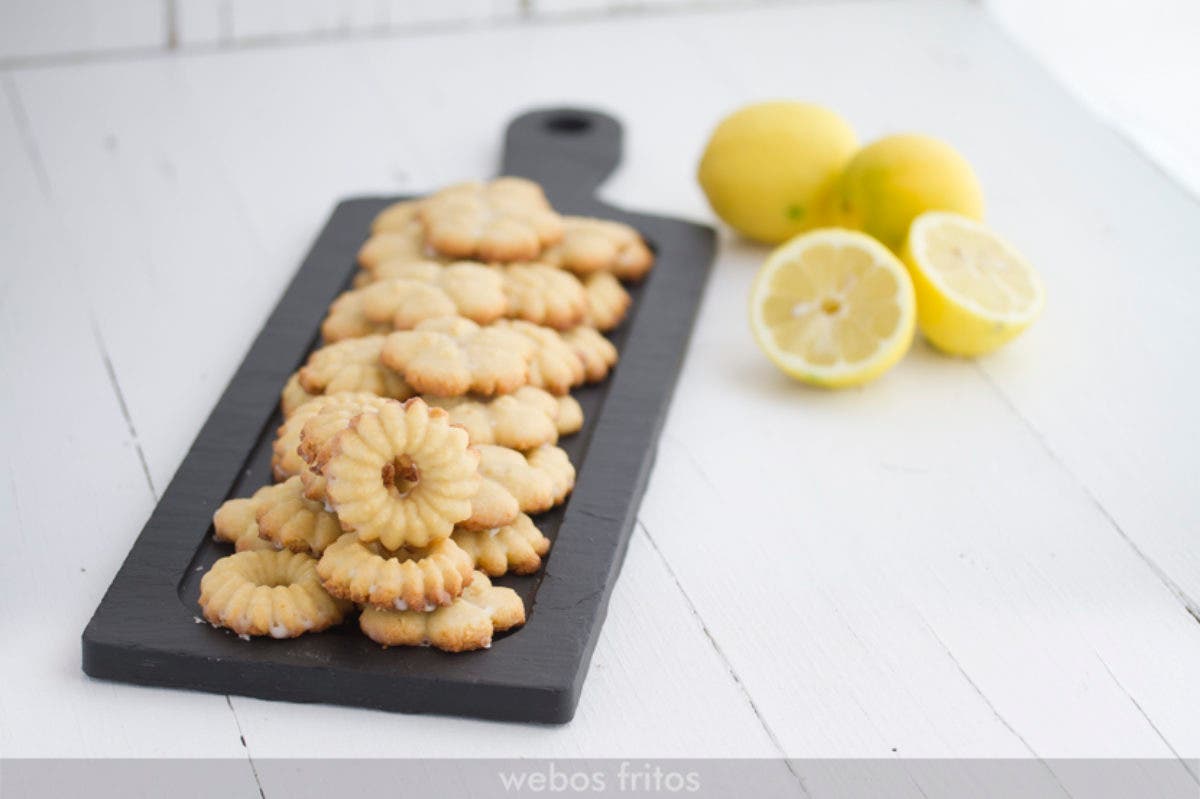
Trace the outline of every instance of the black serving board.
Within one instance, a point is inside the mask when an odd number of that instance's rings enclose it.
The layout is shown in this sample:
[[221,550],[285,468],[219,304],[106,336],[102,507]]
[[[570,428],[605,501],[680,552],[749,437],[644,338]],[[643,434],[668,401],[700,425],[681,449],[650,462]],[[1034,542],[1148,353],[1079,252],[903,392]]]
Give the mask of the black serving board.
[[451,655],[428,648],[381,648],[362,635],[353,619],[339,629],[289,640],[245,640],[199,621],[199,579],[210,564],[231,549],[212,540],[211,514],[227,497],[246,496],[270,481],[270,446],[279,423],[278,396],[283,383],[318,343],[318,327],[330,302],[347,287],[372,218],[399,197],[354,198],[339,204],[209,417],[82,635],[83,670],[91,676],[128,682],[304,702],[326,702],[408,712],[440,713],[508,720],[563,723],[572,718],[654,458],[658,438],[715,251],[715,235],[708,227],[673,219],[625,212],[600,202],[594,192],[620,161],[623,131],[615,118],[593,111],[565,108],[536,110],[516,118],[507,129],[501,172],[540,181],[558,211],[620,220],[638,228],[657,253],[657,266],[641,284],[630,288],[635,301],[629,317],[612,335],[622,359],[605,382],[574,392],[585,410],[585,428],[561,441],[579,472],[575,489],[566,504],[535,519],[554,544],[542,570],[533,576],[500,578],[524,597],[528,620],[526,626],[497,637],[490,649]]

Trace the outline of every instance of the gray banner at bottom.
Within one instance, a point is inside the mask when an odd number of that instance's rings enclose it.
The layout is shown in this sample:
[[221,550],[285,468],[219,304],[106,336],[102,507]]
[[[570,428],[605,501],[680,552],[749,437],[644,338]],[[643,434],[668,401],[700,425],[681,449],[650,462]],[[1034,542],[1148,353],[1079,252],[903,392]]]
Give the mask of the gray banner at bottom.
[[1082,799],[1198,799],[1200,792],[1200,760],[976,760],[922,759],[754,760],[630,759],[492,759],[371,760],[205,759],[115,760],[0,759],[0,798],[85,796],[91,799],[230,797],[295,799],[369,796],[524,797],[614,796],[625,797],[846,797],[850,799],[934,799],[966,797]]

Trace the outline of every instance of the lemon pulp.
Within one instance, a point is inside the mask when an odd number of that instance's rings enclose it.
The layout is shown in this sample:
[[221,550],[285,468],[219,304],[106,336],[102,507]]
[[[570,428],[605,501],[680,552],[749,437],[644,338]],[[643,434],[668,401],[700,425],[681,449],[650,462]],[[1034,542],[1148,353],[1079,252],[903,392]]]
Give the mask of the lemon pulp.
[[991,352],[1026,329],[1039,314],[1044,304],[1044,291],[1036,273],[1020,253],[1004,240],[981,223],[958,214],[947,212],[926,212],[914,220],[902,255],[912,275],[918,302],[918,322],[923,334],[937,347],[952,354],[971,356]]
[[751,296],[751,326],[762,349],[782,371],[805,382],[831,387],[859,385],[879,376],[901,358],[911,344],[915,321],[915,305],[912,284],[901,262],[881,244],[865,234],[839,229],[821,229],[795,238],[772,253],[757,276]]

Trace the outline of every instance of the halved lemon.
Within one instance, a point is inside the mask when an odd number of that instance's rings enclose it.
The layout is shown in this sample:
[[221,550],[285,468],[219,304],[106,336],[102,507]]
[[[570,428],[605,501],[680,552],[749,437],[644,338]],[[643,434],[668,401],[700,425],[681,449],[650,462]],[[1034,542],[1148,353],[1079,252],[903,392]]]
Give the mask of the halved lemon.
[[911,273],[917,298],[919,327],[927,339],[938,348],[950,354],[972,356],[988,353],[1014,338],[1034,321],[1044,305],[1044,289],[1036,273],[1020,253],[984,225],[972,219],[951,212],[931,211],[915,217],[901,254]]
[[914,333],[916,309],[912,283],[902,263],[888,249],[867,234],[841,229],[820,229],[796,237],[775,250],[760,269],[750,295],[750,322],[758,343],[769,358],[786,374],[808,383],[832,388],[859,385],[874,379],[894,365],[910,347]]

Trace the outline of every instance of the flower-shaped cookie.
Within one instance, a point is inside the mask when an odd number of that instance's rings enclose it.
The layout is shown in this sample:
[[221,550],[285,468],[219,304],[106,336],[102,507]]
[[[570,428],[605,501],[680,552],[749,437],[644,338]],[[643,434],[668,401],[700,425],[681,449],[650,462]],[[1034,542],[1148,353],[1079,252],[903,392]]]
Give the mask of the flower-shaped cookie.
[[600,271],[610,272],[621,280],[640,280],[654,265],[654,255],[635,229],[622,223],[592,218],[567,216],[563,218],[563,235],[560,242],[543,253],[541,260],[580,274],[589,274]]
[[499,322],[484,328],[461,317],[439,317],[418,324],[413,330],[395,332],[388,336],[381,355],[383,363],[400,375],[420,393],[438,396],[458,396],[470,392],[486,395],[509,393],[529,380],[532,346]]
[[521,508],[516,498],[502,485],[494,480],[481,478],[477,492],[471,498],[471,514],[459,523],[460,528],[471,530],[487,530],[513,523],[518,518]]
[[304,474],[308,467],[306,461],[299,452],[303,429],[308,421],[319,414],[339,410],[345,412],[344,421],[368,408],[378,407],[385,399],[365,392],[343,392],[335,394],[319,395],[294,409],[278,429],[273,443],[272,468],[274,478],[280,482],[292,476]]
[[364,543],[353,533],[347,533],[326,549],[316,568],[327,591],[336,597],[396,610],[415,610],[430,611],[454,601],[474,577],[472,558],[451,539],[441,539],[424,548],[385,549],[378,542]]
[[578,357],[583,365],[586,382],[598,382],[604,379],[618,360],[618,351],[613,343],[593,328],[586,326],[580,326],[564,333],[562,337]]
[[566,343],[561,335],[553,329],[518,320],[502,320],[494,324],[492,328],[517,334],[528,342],[530,349],[527,384],[544,389],[555,395],[566,394],[571,388],[584,382],[586,375],[583,365],[574,349]]
[[624,318],[631,303],[631,297],[617,279],[610,272],[595,272],[587,277],[584,284],[587,298],[586,324],[603,331],[611,330],[619,325]]
[[338,517],[344,529],[356,531],[362,542],[379,541],[384,547],[423,546],[450,535],[455,524],[471,517],[472,499],[478,492],[481,479],[478,472],[479,453],[470,448],[466,432],[450,424],[446,412],[415,398],[403,404],[391,402],[376,411],[360,414],[330,440],[327,452],[321,454],[326,499]]
[[299,473],[305,497],[316,502],[327,503],[326,481],[322,473],[324,462],[329,454],[328,446],[336,435],[346,429],[352,419],[362,413],[375,411],[393,404],[397,401],[360,393],[344,393],[330,396],[333,401],[324,403],[305,415],[300,428],[299,442],[295,450],[299,458],[304,464]]
[[426,271],[427,264],[408,264],[393,271],[410,275],[379,280],[351,293],[361,293],[364,316],[368,321],[386,324],[392,329],[411,329],[424,320],[439,316],[458,315],[481,324],[487,324],[503,316],[508,306],[501,276],[494,270],[481,264],[463,261],[440,267],[431,274]]
[[385,610],[370,606],[364,607],[359,620],[362,631],[375,642],[386,646],[414,646],[431,645],[447,652],[459,652],[490,647],[494,634],[524,624],[525,612],[522,600],[511,588],[493,586],[485,574],[476,571],[475,577],[457,600],[449,605],[430,612]]
[[205,618],[212,624],[228,628],[241,635],[292,638],[308,632],[318,632],[341,622],[349,604],[332,598],[323,588],[316,570],[316,561],[311,555],[287,551],[258,550],[241,552],[219,559],[202,578],[199,603]]
[[[514,392],[511,396],[522,404],[536,407],[553,420],[559,436],[571,435],[581,429],[584,421],[583,411],[577,400],[568,394],[558,396],[551,394],[543,389],[532,386],[524,386]],[[437,404],[450,409],[460,402],[469,402],[469,400],[451,399],[438,399]],[[475,443],[492,443],[517,449],[528,449],[533,448],[497,441],[480,441]],[[471,432],[472,427],[464,422],[455,422],[462,424]],[[551,441],[544,443],[555,443]]]
[[421,204],[419,200],[398,201],[388,206],[375,217],[370,228],[371,233],[406,231],[419,222],[417,215]]
[[466,397],[425,397],[430,405],[444,408],[449,414],[451,423],[459,425],[467,431],[472,444],[495,444],[520,450],[528,450],[544,444],[556,442],[559,434],[557,423],[561,406],[557,398],[540,389],[525,385],[512,394],[498,397],[485,401],[470,399]]
[[309,394],[330,394],[347,391],[364,392],[397,399],[405,399],[416,393],[399,374],[387,368],[379,359],[386,338],[381,335],[373,335],[362,338],[349,339],[331,344],[314,351],[297,375],[300,386]]
[[286,418],[302,405],[313,399],[316,395],[309,393],[299,384],[298,371],[290,376],[281,392],[280,402],[282,414]]
[[358,338],[390,332],[393,328],[389,322],[374,322],[366,317],[363,307],[363,297],[359,290],[345,292],[334,299],[320,328],[323,340],[330,344],[347,339]]
[[444,189],[423,200],[417,213],[424,226],[425,242],[440,254],[453,257],[505,262],[534,259],[543,248],[558,241],[564,232],[561,217],[553,211],[539,186],[528,179],[502,177],[487,183],[463,183]]
[[374,268],[369,270],[363,269],[357,273],[353,282],[354,288],[361,288],[376,282],[392,279],[407,279],[430,283],[436,283],[444,263],[439,261],[426,259],[416,260],[394,259],[381,262]]
[[569,395],[556,397],[558,405],[558,414],[556,418],[556,423],[560,436],[569,435],[579,431],[582,427],[584,422],[584,412],[579,402]]
[[301,478],[294,476],[285,481],[263,489],[256,513],[258,535],[274,547],[300,552],[308,552],[318,556],[343,533],[336,516],[325,509],[322,503],[305,498]]
[[528,453],[493,445],[481,445],[475,448],[481,453],[478,470],[485,483],[491,481],[501,486],[517,500],[521,511],[532,514],[540,513],[562,502],[574,486],[575,471],[565,451],[553,445],[543,445]]
[[377,219],[370,236],[359,250],[357,259],[361,268],[371,271],[386,263],[424,260],[439,260],[439,255],[427,244],[423,224],[417,216],[418,205],[410,209],[403,209],[391,218],[386,210]]
[[504,316],[558,329],[567,329],[582,322],[588,311],[588,295],[579,279],[570,273],[548,265],[521,263],[502,267],[503,289],[507,299],[507,307]]
[[521,514],[512,524],[488,530],[468,530],[457,527],[451,538],[474,560],[475,568],[493,577],[511,572],[517,574],[529,574],[537,571],[550,547],[550,540],[541,533],[527,514]]
[[225,501],[213,515],[214,536],[218,541],[233,543],[237,552],[270,549],[277,549],[271,543],[260,537],[257,521],[257,513],[270,492],[271,486],[258,489],[250,498],[236,498]]

